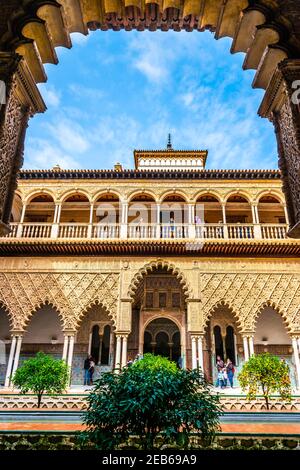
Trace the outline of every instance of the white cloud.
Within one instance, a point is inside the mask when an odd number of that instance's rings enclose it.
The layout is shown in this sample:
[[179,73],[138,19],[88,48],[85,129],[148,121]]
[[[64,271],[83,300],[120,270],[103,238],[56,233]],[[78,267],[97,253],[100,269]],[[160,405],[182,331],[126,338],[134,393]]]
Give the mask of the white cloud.
[[83,154],[89,150],[90,146],[89,140],[83,127],[78,123],[74,121],[62,118],[57,120],[57,122],[53,122],[47,125],[49,131],[54,141],[56,140],[57,142],[64,151],[71,152],[75,154]]
[[64,152],[52,142],[46,139],[39,139],[33,138],[28,141],[27,151],[28,157],[25,161],[25,168],[34,169],[51,169],[54,165],[58,164],[64,169],[74,169],[81,168],[81,165],[79,161],[71,155]]
[[75,33],[71,33],[71,40],[73,45],[77,45],[81,46],[86,44],[89,40],[90,36],[89,34],[87,35],[81,34],[83,33],[73,32]]
[[88,87],[80,84],[73,83],[69,85],[69,89],[74,97],[78,98],[79,99],[85,98],[93,100],[98,100],[102,99],[105,95],[102,89]]
[[151,82],[157,84],[161,84],[168,80],[174,59],[176,59],[176,51],[167,45],[164,37],[160,35],[151,35],[151,33],[146,33],[144,40],[140,41],[140,36],[133,36],[129,44],[129,55],[133,67],[138,70]]
[[47,107],[52,107],[56,108],[60,105],[61,101],[61,95],[60,91],[56,90],[54,86],[49,84],[39,84],[39,89]]

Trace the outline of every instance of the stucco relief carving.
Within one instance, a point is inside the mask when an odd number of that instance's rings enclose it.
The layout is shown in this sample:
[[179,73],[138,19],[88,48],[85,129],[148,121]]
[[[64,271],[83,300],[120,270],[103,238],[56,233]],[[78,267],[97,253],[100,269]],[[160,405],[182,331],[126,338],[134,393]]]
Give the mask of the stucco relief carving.
[[267,304],[276,309],[283,319],[291,333],[295,333],[300,332],[300,317],[297,313],[300,305],[300,277],[293,274],[286,274],[238,273],[208,274],[204,273],[201,277],[201,296],[204,319],[206,323],[209,318],[217,307],[222,303],[231,309],[239,324],[241,331],[248,332],[253,332],[255,329],[255,323],[260,312]]
[[91,306],[98,303],[104,307],[112,321],[116,323],[118,294],[119,284],[119,275],[116,273],[51,273],[38,272],[34,273],[0,273],[0,300],[8,311],[11,321],[13,330],[24,330],[32,315],[40,306],[47,302],[55,307],[58,311],[62,321],[64,329],[77,329],[80,319]]
[[25,113],[16,97],[16,83],[13,82],[9,95],[2,123],[0,122],[0,199],[0,217],[5,223],[8,222],[7,217],[10,212],[10,205],[7,211],[6,204],[10,198],[12,203],[13,192],[16,188],[12,177],[15,167],[17,171],[21,167],[23,160],[23,156],[22,145],[19,149],[20,136],[27,123],[29,115],[25,118]]

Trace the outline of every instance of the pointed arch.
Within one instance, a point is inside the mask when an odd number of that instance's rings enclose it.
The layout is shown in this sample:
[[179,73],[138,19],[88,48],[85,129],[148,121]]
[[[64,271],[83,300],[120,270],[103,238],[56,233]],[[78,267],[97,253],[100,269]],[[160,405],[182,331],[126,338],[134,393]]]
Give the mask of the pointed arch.
[[58,306],[52,301],[48,299],[45,299],[45,300],[38,302],[31,311],[30,315],[27,316],[24,320],[23,326],[24,332],[26,332],[29,324],[35,314],[36,314],[43,308],[48,306],[50,307],[56,312],[60,322],[62,329],[63,332],[64,330],[67,322],[66,315],[64,315]]
[[150,273],[159,268],[166,269],[176,276],[181,286],[185,296],[190,299],[194,297],[192,290],[185,276],[181,270],[172,263],[166,260],[158,259],[148,263],[138,270],[132,279],[128,289],[128,296],[133,298],[137,290],[140,283],[145,276]]
[[217,311],[220,308],[224,308],[224,307],[228,309],[232,315],[237,327],[239,333],[241,333],[242,329],[242,327],[240,317],[236,310],[231,306],[230,302],[229,302],[224,299],[220,299],[222,300],[217,301],[210,309],[206,317],[204,327],[206,329],[211,318]]
[[291,333],[292,327],[289,320],[287,313],[282,310],[281,309],[275,302],[271,300],[267,300],[262,303],[259,307],[255,313],[253,317],[253,331],[257,330],[256,329],[257,323],[260,316],[267,307],[269,307],[279,314],[282,319],[284,325],[288,332],[289,333]]
[[104,310],[112,324],[112,328],[116,329],[116,316],[111,312],[109,308],[102,300],[93,298],[95,299],[90,300],[83,310],[82,310],[77,318],[76,325],[76,331],[78,331],[82,322],[84,318],[88,313],[94,306],[100,306]]

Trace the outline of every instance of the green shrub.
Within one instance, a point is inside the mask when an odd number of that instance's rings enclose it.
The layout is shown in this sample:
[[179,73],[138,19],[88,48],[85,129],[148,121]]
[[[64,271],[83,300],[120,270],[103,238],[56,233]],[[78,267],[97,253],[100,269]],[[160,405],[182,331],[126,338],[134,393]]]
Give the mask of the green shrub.
[[84,419],[87,429],[81,436],[83,441],[93,442],[97,448],[105,450],[114,449],[128,441],[130,435],[137,435],[142,449],[153,449],[155,445],[155,438],[159,436],[156,443],[160,446],[170,443],[176,443],[182,447],[186,447],[191,433],[197,431],[201,433],[204,439],[211,440],[219,426],[219,416],[221,412],[218,396],[212,394],[210,386],[205,380],[202,373],[198,370],[191,370],[178,369],[174,363],[165,358],[146,354],[144,358],[125,368],[118,374],[112,372],[104,373],[96,384],[95,388],[88,397],[88,409]]

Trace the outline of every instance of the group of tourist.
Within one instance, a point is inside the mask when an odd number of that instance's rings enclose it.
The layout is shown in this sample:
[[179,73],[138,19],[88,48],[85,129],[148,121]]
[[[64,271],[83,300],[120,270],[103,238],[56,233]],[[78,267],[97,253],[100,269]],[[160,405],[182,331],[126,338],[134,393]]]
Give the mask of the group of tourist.
[[[217,376],[217,381],[216,386],[222,389],[226,388],[228,384],[233,388],[233,382],[235,370],[232,361],[228,358],[225,364],[220,356],[217,356],[217,360],[216,365],[218,375]],[[90,355],[84,360],[84,385],[93,385],[93,376],[95,368],[95,362],[94,358]],[[144,358],[142,354],[137,354],[134,360],[129,360],[126,365],[129,366],[135,362],[136,362]],[[178,361],[178,365],[181,369],[182,365],[182,358],[180,358],[180,364]]]
[[217,382],[216,386],[221,388],[222,389],[226,388],[229,381],[229,383],[230,387],[233,388],[233,382],[235,370],[232,361],[228,358],[225,364],[223,360],[222,360],[220,356],[217,356],[217,360],[216,364],[218,376],[217,374]]

